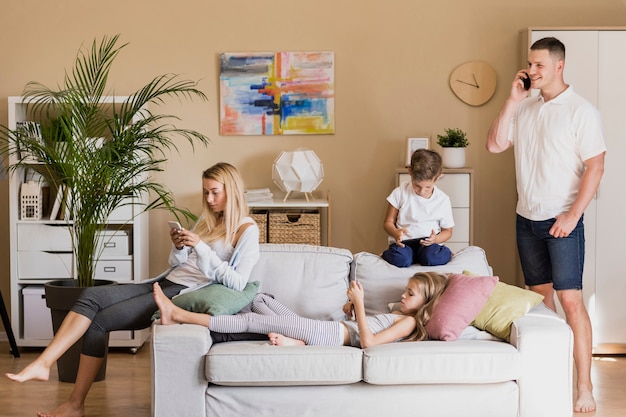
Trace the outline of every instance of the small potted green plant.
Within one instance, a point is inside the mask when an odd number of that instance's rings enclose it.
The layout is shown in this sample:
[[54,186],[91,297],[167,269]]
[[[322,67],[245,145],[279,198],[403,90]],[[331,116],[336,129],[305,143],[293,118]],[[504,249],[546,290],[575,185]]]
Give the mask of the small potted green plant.
[[437,135],[438,140],[437,142],[442,148],[442,158],[444,167],[449,168],[461,168],[465,166],[465,149],[469,144],[466,133],[460,129],[456,128],[447,128],[444,135]]

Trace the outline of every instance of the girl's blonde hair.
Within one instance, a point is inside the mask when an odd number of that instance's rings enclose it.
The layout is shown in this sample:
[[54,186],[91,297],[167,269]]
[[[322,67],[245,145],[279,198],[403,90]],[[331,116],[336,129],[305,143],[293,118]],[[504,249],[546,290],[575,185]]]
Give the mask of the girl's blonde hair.
[[426,323],[430,320],[434,308],[441,295],[444,291],[448,282],[447,275],[434,272],[419,272],[408,279],[415,282],[425,301],[425,304],[419,308],[415,314],[416,324],[416,330],[407,339],[407,341],[418,341],[425,340],[428,336],[425,327]]
[[[242,220],[249,214],[249,209],[244,194],[244,186],[242,178],[236,168],[230,164],[224,162],[220,162],[205,170],[202,175],[202,179],[210,179],[218,182],[224,185],[224,190],[226,197],[226,203],[223,213],[217,213],[211,209],[204,194],[202,199],[203,215],[196,227],[195,231],[200,237],[204,241],[208,243],[224,239],[232,243]],[[223,217],[222,222],[219,222],[220,217]]]

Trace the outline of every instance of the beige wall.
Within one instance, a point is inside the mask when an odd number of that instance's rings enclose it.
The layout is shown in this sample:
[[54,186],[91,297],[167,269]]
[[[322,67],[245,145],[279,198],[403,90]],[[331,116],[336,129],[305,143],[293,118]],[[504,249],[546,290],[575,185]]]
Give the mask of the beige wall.
[[[204,103],[171,103],[163,110],[182,116],[184,126],[200,130],[212,138],[212,145],[192,151],[187,144],[181,144],[180,153],[172,155],[161,180],[174,191],[179,204],[197,211],[200,206],[200,171],[218,161],[229,161],[240,168],[248,187],[274,187],[271,178],[271,164],[280,151],[304,147],[312,148],[324,162],[325,178],[316,193],[332,193],[332,245],[358,251],[380,252],[386,246],[382,224],[386,197],[394,184],[394,170],[403,164],[406,137],[429,136],[432,142],[446,127],[458,127],[469,133],[468,164],[475,169],[475,244],[485,248],[495,272],[506,282],[517,283],[514,232],[514,178],[512,154],[492,155],[483,150],[487,128],[506,98],[512,77],[518,68],[519,31],[529,26],[614,26],[626,21],[626,0],[528,0],[524,2],[493,0],[442,0],[428,3],[416,0],[362,1],[330,0],[305,1],[283,0],[203,0],[62,1],[3,0],[0,27],[0,123],[7,124],[7,96],[19,95],[27,82],[34,79],[52,86],[62,80],[63,70],[71,64],[80,44],[106,34],[122,34],[122,40],[131,43],[120,56],[112,74],[114,92],[119,95],[129,94],[158,73],[173,72],[198,80],[210,100]],[[323,50],[335,51],[336,109],[336,134],[326,136],[266,137],[220,137],[218,119],[218,52],[223,52]],[[457,100],[447,85],[450,72],[459,64],[469,60],[485,60],[497,70],[498,84],[494,99],[480,107],[470,107]],[[153,275],[164,269],[169,248],[165,213],[151,214],[150,270]],[[0,288],[8,299],[7,181],[0,181]]]

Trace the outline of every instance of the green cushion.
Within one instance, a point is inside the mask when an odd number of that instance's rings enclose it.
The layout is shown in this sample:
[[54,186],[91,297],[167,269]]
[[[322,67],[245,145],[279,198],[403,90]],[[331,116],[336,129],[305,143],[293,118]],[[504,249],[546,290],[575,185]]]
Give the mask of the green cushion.
[[543,296],[532,291],[515,286],[506,284],[499,281],[482,309],[475,318],[471,324],[479,329],[484,330],[500,338],[508,341],[510,337],[510,328],[513,321],[524,315],[532,308],[538,304],[543,300]]
[[[260,285],[260,281],[254,281],[248,283],[242,291],[233,290],[221,284],[213,284],[173,297],[172,302],[177,306],[189,311],[202,313],[206,313],[212,315],[227,315],[234,314],[238,312],[250,303],[257,293]],[[161,318],[158,310],[153,317],[153,319]]]

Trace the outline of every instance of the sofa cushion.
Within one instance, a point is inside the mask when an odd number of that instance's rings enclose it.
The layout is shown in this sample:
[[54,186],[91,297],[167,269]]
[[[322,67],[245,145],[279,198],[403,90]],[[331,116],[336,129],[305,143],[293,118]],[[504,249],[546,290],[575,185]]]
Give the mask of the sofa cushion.
[[406,384],[430,384],[445,383],[450,384],[493,383],[514,380],[519,377],[521,360],[518,350],[508,343],[492,341],[466,340],[459,340],[451,342],[434,341],[402,342],[374,346],[364,350],[364,381],[372,384],[383,385]]
[[[242,291],[233,290],[221,284],[213,284],[188,292],[175,296],[171,301],[176,305],[186,310],[194,312],[205,313],[213,315],[228,315],[237,313],[250,303],[258,292],[259,285],[258,281],[248,282]],[[153,316],[153,320],[160,318],[160,311],[156,311]]]
[[543,296],[537,293],[519,287],[499,282],[498,283],[482,309],[474,319],[472,324],[481,330],[485,330],[498,337],[508,341],[510,337],[510,331],[512,322],[524,315],[543,300]]
[[[458,338],[458,339],[463,340],[481,340],[498,341],[502,341],[502,339],[497,337],[491,333],[477,328],[472,325],[469,325],[462,331]],[[388,305],[389,309],[389,312],[400,311],[401,307],[400,302],[396,303],[391,303]]]
[[482,276],[492,276],[492,271],[487,261],[484,250],[478,247],[470,246],[454,254],[449,264],[437,266],[426,266],[416,265],[406,268],[398,268],[388,263],[379,256],[365,252],[356,253],[350,274],[350,278],[359,280],[363,285],[365,292],[365,307],[367,315],[387,313],[388,303],[397,302],[405,288],[408,278],[417,272],[426,271],[435,271],[443,273],[462,273],[465,269]]
[[458,274],[450,274],[447,286],[437,302],[430,318],[425,327],[430,339],[449,341],[455,341],[482,309],[498,281],[498,277],[475,277]]
[[261,283],[259,291],[271,294],[282,303],[301,316],[317,319],[328,320],[341,320],[345,318],[342,308],[347,300],[348,277],[353,256],[351,252],[345,249],[297,244],[260,244],[260,258],[253,270],[249,279],[253,281],[257,280]]
[[362,351],[356,348],[343,346],[333,347],[311,346],[273,346],[266,342],[254,341],[243,341],[214,344],[206,356],[205,367],[206,378],[211,383],[219,385],[246,386],[323,385],[335,385],[355,383],[362,379]]

